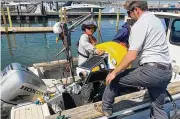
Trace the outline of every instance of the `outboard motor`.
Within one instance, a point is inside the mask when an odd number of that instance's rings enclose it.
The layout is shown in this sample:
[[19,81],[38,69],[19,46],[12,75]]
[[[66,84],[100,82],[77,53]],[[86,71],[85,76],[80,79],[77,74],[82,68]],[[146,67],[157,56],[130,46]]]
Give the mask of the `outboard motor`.
[[13,63],[9,65],[1,72],[1,91],[0,89],[1,95],[1,101],[4,103],[13,104],[15,105],[20,103],[34,101],[40,96],[45,96],[46,94],[46,86],[44,82],[36,75],[26,67],[18,63]]

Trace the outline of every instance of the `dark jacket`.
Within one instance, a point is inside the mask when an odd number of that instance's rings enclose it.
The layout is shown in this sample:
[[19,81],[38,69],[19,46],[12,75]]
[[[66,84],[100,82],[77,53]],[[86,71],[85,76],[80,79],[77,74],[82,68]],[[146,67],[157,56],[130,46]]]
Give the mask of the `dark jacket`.
[[126,23],[124,23],[121,29],[120,28],[114,37],[113,40],[114,41],[119,43],[120,42],[126,43],[124,44],[128,45],[129,44],[128,39],[129,39],[130,31],[130,26]]

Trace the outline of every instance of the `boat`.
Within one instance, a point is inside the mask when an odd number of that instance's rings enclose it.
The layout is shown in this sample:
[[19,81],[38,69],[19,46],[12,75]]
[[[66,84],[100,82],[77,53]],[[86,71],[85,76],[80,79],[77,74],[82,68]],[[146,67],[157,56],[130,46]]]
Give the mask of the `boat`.
[[20,14],[25,13],[34,13],[36,11],[37,7],[37,4],[38,6],[39,2],[31,2],[33,3],[27,2],[20,2],[14,1],[16,2],[12,1],[14,2],[9,2],[1,4],[2,8],[4,8],[5,12],[6,10],[6,9],[8,6],[11,13],[17,13],[19,14],[22,13]]
[[[67,12],[99,12],[99,9],[103,10],[105,7],[102,7],[98,5],[90,4],[81,4],[83,3],[79,4],[75,3],[71,1],[68,1],[67,3],[63,5],[62,10],[66,9]],[[91,10],[92,9],[94,10]]]
[[[11,110],[11,119],[24,119],[36,116],[37,119],[40,114],[42,118],[54,119],[58,117],[61,111],[63,115],[70,116],[75,119],[78,115],[78,118],[99,118],[103,118],[101,114],[95,112],[93,108],[93,103],[101,103],[98,102],[102,95],[103,90],[105,86],[103,81],[108,73],[107,68],[112,67],[118,64],[116,61],[116,55],[113,56],[113,58],[107,58],[113,54],[109,52],[106,56],[94,56],[87,61],[78,68],[83,68],[85,72],[82,72],[81,76],[73,76],[70,71],[69,75],[64,78],[59,77],[58,72],[60,69],[57,67],[61,66],[61,69],[66,69],[67,60],[56,61],[49,63],[34,64],[33,67],[26,67],[20,64],[16,63],[11,64],[2,71],[1,90],[2,97],[1,98],[2,105],[9,105],[6,103],[13,104],[9,107]],[[179,31],[176,30],[180,21],[180,14],[166,13],[156,12],[155,15],[164,20],[166,27],[166,31],[168,43],[172,60],[173,71],[173,75],[170,86],[169,90],[176,104],[179,110],[180,91],[179,87],[180,79],[180,56],[175,52],[180,50],[179,43]],[[149,104],[148,102],[140,103],[144,97],[146,93],[146,90],[134,90],[133,88],[133,92],[128,92],[124,95],[116,98],[120,100],[124,99],[128,101],[129,107],[121,104],[117,107],[126,107],[117,111],[113,114],[114,117],[121,116],[125,119],[127,117],[137,117],[141,115],[134,113],[138,111],[138,112],[148,116],[146,113],[143,113],[142,109],[148,110]],[[92,84],[99,88],[94,91],[101,91],[97,92],[91,98]],[[121,58],[126,54],[125,48],[118,45],[122,51],[123,49],[122,55],[124,53]],[[167,102],[166,106],[170,109],[170,101]],[[103,47],[107,48],[106,45],[99,44],[101,45],[97,46],[103,48]],[[132,101],[134,101],[133,105],[137,103],[140,104],[132,107]],[[53,95],[47,95],[46,91],[49,91]],[[104,61],[107,60],[113,64],[108,64]],[[73,61],[71,60],[77,61],[77,59],[67,59]],[[36,112],[30,111],[36,109]],[[167,111],[174,111],[174,107],[172,110]],[[41,103],[43,105],[36,105]],[[89,106],[90,111],[87,110]],[[16,75],[11,75],[14,73]],[[89,73],[85,75],[84,73]],[[86,95],[84,98],[84,93]],[[14,107],[11,109],[12,105]],[[53,78],[50,76],[54,76]]]

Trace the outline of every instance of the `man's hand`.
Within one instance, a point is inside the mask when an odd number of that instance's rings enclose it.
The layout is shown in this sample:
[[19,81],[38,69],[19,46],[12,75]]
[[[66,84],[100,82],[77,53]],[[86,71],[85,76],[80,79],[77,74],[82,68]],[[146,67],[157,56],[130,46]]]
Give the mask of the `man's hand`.
[[95,49],[97,50],[95,51],[97,55],[102,55],[106,52],[103,50]]
[[110,84],[112,80],[116,77],[116,73],[112,72],[108,74],[106,78],[106,85]]
[[136,58],[138,53],[139,52],[135,50],[132,50],[128,51],[128,52],[121,62],[118,66],[119,67],[117,67],[109,74],[108,75],[106,78],[106,84],[110,84],[112,80],[116,77],[116,75],[124,70],[131,64],[132,64],[132,63]]

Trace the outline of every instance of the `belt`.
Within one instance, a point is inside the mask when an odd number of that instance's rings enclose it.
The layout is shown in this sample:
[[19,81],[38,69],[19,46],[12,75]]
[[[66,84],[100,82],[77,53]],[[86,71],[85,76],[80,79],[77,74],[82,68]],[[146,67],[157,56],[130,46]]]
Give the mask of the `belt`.
[[145,63],[140,66],[146,66],[146,65],[150,66],[154,66],[160,69],[165,70],[171,70],[172,68],[171,64],[166,64],[160,63],[153,62],[149,63]]

